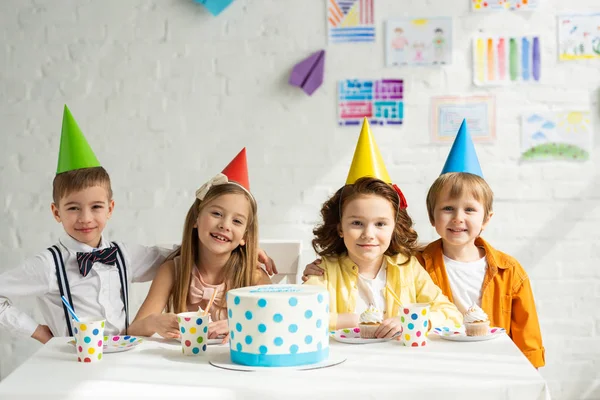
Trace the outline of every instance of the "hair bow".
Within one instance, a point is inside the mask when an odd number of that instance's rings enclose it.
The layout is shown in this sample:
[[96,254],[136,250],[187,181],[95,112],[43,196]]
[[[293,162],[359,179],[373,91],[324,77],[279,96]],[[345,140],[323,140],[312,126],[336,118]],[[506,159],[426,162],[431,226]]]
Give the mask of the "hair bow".
[[397,193],[399,197],[399,208],[402,209],[406,209],[408,206],[406,199],[401,190],[396,184],[392,184],[392,186]]
[[228,183],[228,179],[226,175],[219,173],[201,186],[196,192],[196,198],[202,201],[205,197],[208,192],[213,186],[217,186],[223,184]]

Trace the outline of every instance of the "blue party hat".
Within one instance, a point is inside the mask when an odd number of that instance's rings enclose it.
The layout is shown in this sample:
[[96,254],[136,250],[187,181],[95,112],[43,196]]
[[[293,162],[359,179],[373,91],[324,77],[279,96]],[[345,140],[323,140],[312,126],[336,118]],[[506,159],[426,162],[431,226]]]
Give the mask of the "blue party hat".
[[468,130],[466,120],[463,119],[441,174],[452,172],[461,172],[474,174],[483,178],[483,174],[479,163],[475,148]]

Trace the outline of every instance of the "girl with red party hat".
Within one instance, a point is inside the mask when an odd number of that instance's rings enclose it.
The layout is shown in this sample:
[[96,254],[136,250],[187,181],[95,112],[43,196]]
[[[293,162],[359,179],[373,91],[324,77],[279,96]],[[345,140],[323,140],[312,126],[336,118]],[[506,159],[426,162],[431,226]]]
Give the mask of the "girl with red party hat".
[[198,311],[199,307],[205,310],[213,296],[214,300],[209,310],[213,322],[209,324],[208,339],[226,335],[228,331],[225,295],[228,290],[241,287],[271,283],[267,273],[258,266],[258,237],[257,204],[250,192],[245,147],[225,169],[200,187],[196,192],[196,199],[188,211],[183,230],[182,244],[161,267],[139,312],[128,333],[135,335],[150,336],[155,333],[170,338],[179,337],[179,329],[175,314],[188,311]]

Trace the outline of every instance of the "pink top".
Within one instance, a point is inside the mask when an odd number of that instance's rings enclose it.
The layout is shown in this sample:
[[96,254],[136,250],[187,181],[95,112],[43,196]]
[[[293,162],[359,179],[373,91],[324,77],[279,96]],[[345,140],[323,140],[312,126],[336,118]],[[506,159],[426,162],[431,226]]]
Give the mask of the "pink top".
[[[215,321],[227,319],[227,312],[226,307],[220,307],[219,305],[223,299],[225,284],[223,283],[216,285],[209,284],[204,281],[197,267],[193,267],[192,271],[187,301],[187,307],[188,311],[198,311],[199,306],[200,308],[205,309],[209,302],[215,290],[217,290],[217,294],[210,310],[210,315],[213,321]],[[180,262],[179,256],[174,259],[176,263]]]

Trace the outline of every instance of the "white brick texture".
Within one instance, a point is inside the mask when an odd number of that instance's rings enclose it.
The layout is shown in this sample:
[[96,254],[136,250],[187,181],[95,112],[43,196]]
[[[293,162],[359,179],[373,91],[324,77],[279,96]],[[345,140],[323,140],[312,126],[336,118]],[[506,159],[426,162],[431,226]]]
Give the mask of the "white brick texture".
[[[431,96],[491,93],[497,97],[497,142],[477,146],[483,170],[495,193],[495,215],[485,236],[494,246],[518,258],[531,277],[547,352],[547,366],[541,369],[555,399],[600,399],[600,174],[597,149],[592,161],[580,164],[550,163],[526,164],[519,161],[520,117],[523,112],[590,108],[597,132],[600,61],[558,63],[556,55],[556,14],[600,11],[598,0],[543,0],[541,9],[532,13],[472,14],[468,0],[376,0],[377,41],[373,44],[327,44],[325,0],[237,0],[217,18],[191,0],[1,0],[0,5],[0,117],[2,128],[0,152],[0,272],[19,267],[19,262],[51,245],[62,231],[50,215],[51,187],[57,160],[63,104],[68,104],[99,159],[112,175],[116,212],[106,232],[116,239],[150,244],[179,242],[182,223],[196,188],[217,172],[245,145],[248,150],[251,185],[259,204],[261,236],[266,239],[300,239],[304,241],[303,264],[313,259],[310,241],[322,201],[343,184],[360,129],[336,126],[336,81],[342,78],[404,78],[406,117],[403,127],[374,127],[374,133],[393,179],[404,189],[422,242],[436,239],[424,206],[427,189],[441,169],[450,146],[429,144],[429,104]],[[472,86],[471,38],[480,31],[495,34],[541,34],[544,85],[480,89]],[[383,23],[386,18],[453,16],[454,63],[442,68],[384,68]],[[286,84],[292,65],[322,47],[327,50],[325,83],[311,97]],[[16,341],[0,332],[0,377],[5,377],[38,346],[31,341]],[[18,302],[39,318],[30,299]]]

